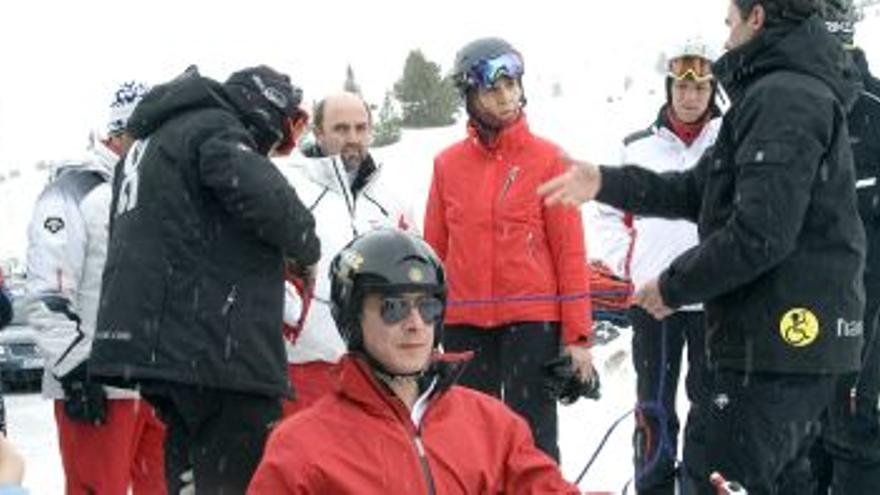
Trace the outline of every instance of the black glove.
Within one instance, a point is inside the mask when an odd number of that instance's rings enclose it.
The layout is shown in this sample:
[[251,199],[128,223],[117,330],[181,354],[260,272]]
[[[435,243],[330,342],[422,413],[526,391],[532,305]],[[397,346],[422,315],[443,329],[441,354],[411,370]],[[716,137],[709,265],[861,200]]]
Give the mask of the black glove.
[[573,366],[571,356],[567,354],[563,354],[544,364],[545,377],[544,388],[549,397],[558,401],[565,405],[573,404],[581,397],[597,400],[600,398],[600,382],[598,372],[593,368],[591,378],[585,382],[581,380]]
[[95,425],[104,424],[106,419],[106,393],[102,385],[91,380],[87,373],[87,360],[81,363],[69,373],[60,379],[65,394],[64,405],[64,410],[67,416],[73,421],[89,423]]

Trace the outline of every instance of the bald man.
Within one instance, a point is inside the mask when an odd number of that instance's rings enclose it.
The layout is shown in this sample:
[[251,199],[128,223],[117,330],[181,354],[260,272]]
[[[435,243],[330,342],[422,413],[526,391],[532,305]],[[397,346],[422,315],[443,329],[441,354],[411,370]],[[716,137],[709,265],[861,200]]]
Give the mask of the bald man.
[[412,208],[392,193],[382,179],[382,165],[375,162],[368,149],[372,139],[372,119],[368,105],[357,94],[339,93],[327,97],[318,103],[315,110],[313,131],[317,142],[299,153],[276,162],[315,217],[323,254],[312,287],[292,275],[289,279],[285,312],[285,333],[288,339],[289,375],[295,391],[295,398],[284,405],[285,415],[292,414],[310,405],[334,388],[338,372],[338,362],[346,349],[335,327],[328,304],[330,299],[329,280],[326,275],[332,256],[356,236],[374,228],[391,227],[409,229],[414,226]]

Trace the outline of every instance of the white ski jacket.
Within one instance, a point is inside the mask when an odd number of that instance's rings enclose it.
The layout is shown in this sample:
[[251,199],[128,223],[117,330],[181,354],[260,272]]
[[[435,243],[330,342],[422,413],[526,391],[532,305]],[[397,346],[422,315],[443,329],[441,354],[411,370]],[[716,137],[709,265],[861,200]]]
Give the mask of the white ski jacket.
[[[328,277],[329,265],[336,254],[357,235],[378,227],[395,227],[411,230],[415,228],[414,216],[410,206],[393,193],[382,179],[382,167],[370,158],[360,167],[365,167],[358,182],[363,184],[353,193],[343,164],[339,156],[310,158],[296,151],[288,157],[276,160],[276,164],[292,185],[302,202],[309,208],[315,219],[316,231],[321,243],[321,256],[316,277],[315,295],[301,331],[294,345],[287,343],[287,354],[289,363],[303,363],[315,361],[337,363],[346,350],[330,312],[330,281]],[[301,304],[292,287],[286,287],[285,322],[289,324],[298,321]]]
[[[597,209],[597,218],[595,224],[599,234],[611,242],[603,242],[606,251],[598,255],[619,276],[630,278],[636,290],[659,275],[677,256],[699,243],[697,225],[687,220],[669,220],[651,217],[628,217],[624,212],[602,204]],[[630,135],[625,139],[621,155],[621,164],[636,164],[656,172],[682,171],[691,168],[715,141],[721,124],[721,118],[715,118],[706,124],[701,133],[689,147],[669,129],[656,123],[647,129]],[[700,310],[701,305],[691,305],[682,309],[689,310]]]
[[[64,399],[64,394],[58,377],[63,377],[86,359],[90,354],[97,317],[102,277],[107,251],[112,170],[119,158],[96,139],[91,148],[91,156],[85,160],[62,163],[36,202],[28,229],[27,272],[27,308],[28,322],[37,332],[37,344],[45,360],[42,391],[44,396],[51,399]],[[137,392],[106,387],[108,398],[138,398]]]

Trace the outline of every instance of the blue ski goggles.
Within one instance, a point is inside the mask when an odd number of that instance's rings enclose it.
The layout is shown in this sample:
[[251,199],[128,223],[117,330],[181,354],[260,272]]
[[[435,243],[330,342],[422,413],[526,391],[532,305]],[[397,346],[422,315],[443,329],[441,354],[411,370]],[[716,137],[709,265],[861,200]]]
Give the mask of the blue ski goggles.
[[524,74],[524,66],[523,61],[519,54],[512,52],[503,54],[493,58],[481,60],[472,66],[465,76],[465,82],[467,86],[478,86],[482,88],[491,88],[502,77],[508,77],[512,79],[518,79]]

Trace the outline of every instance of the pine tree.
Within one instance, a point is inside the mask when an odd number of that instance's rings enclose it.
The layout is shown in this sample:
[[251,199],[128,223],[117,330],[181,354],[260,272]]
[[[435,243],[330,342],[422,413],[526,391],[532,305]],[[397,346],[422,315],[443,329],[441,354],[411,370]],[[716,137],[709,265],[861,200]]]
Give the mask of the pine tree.
[[445,126],[454,123],[454,117],[458,110],[459,104],[459,97],[451,79],[441,77],[441,70],[439,65],[426,59],[420,50],[412,50],[408,56],[405,63],[403,76],[394,86],[394,93],[401,104],[403,113],[402,126],[415,128]]
[[385,95],[382,106],[378,114],[378,119],[373,129],[373,138],[372,147],[378,147],[386,146],[398,142],[401,137],[401,120],[395,108],[390,90]]
[[346,71],[346,77],[343,88],[345,91],[359,95],[361,95],[361,90],[359,85],[357,84],[352,66],[348,63]]

